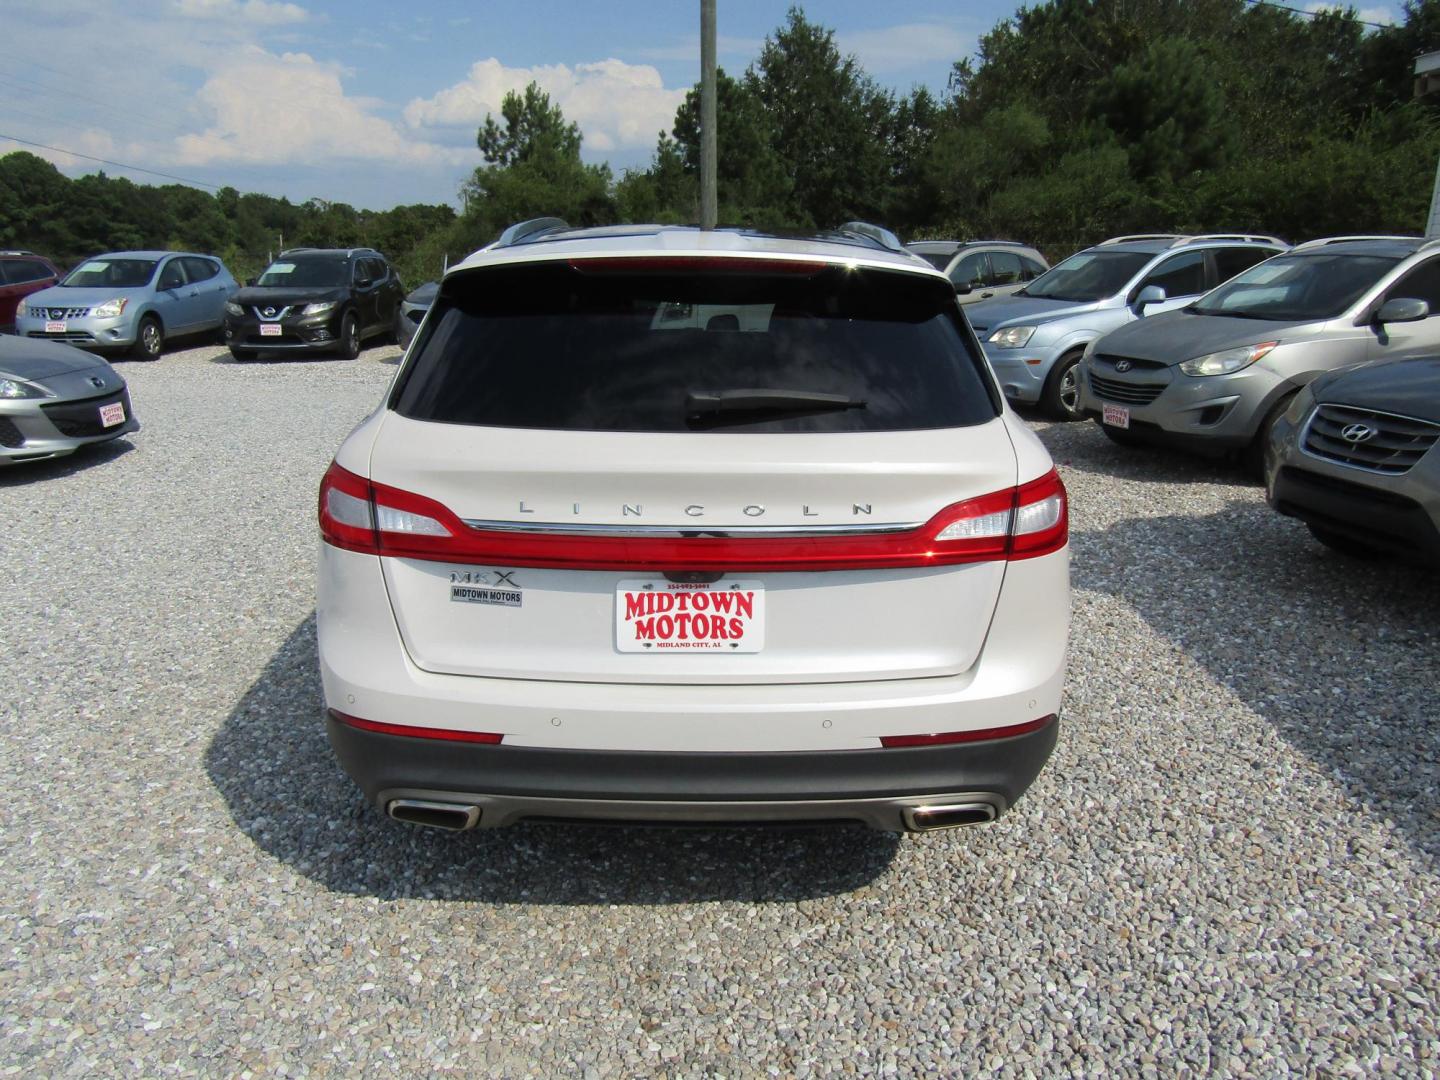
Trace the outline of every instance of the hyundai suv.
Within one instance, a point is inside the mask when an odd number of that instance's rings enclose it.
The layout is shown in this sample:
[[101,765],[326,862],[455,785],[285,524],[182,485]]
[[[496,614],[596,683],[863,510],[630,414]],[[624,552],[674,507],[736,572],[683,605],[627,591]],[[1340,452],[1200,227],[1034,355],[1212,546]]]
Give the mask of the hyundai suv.
[[1123,328],[1096,342],[1085,360],[1081,408],[1098,419],[1111,439],[1119,443],[1161,442],[1211,454],[1238,450],[1258,472],[1269,428],[1301,387],[1322,372],[1372,360],[1416,358],[1440,353],[1440,243],[1412,237],[1344,236],[1311,241],[1250,270],[1188,306]]
[[340,760],[374,804],[395,819],[447,828],[494,827],[525,819],[716,822],[856,822],[887,830],[927,830],[989,821],[1014,803],[1039,772],[1056,742],[1069,614],[1066,492],[1040,440],[1005,406],[945,277],[872,225],[807,240],[653,225],[576,230],[550,219],[519,225],[448,272],[383,404],[345,439],[319,489],[318,647],[330,738]]
[[395,334],[404,290],[400,280],[381,253],[369,248],[338,249],[297,248],[285,251],[261,275],[234,294],[225,307],[224,339],[236,361],[252,359],[262,351],[332,351],[352,360],[359,356],[364,339]]
[[1009,401],[1037,405],[1055,419],[1077,420],[1083,417],[1078,395],[1077,366],[1087,344],[1127,323],[1189,303],[1214,286],[1288,247],[1277,238],[1234,233],[1187,236],[1171,234],[1140,234],[1112,238],[1069,257],[1007,299],[984,300],[966,310]]

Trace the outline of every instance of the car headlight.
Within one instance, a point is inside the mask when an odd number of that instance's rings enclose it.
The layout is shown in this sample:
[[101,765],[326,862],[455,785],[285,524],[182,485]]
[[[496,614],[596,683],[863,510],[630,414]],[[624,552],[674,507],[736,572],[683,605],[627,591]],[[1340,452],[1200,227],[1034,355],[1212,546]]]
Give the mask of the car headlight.
[[242,306],[228,300],[224,305],[224,309],[227,314],[241,318],[244,314],[244,310]]
[[114,298],[91,308],[91,315],[98,318],[107,318],[116,317],[122,314],[128,302],[128,298]]
[[1187,360],[1179,365],[1180,369],[1184,374],[1197,377],[1229,374],[1249,366],[1264,357],[1279,344],[1276,340],[1225,350]]
[[1029,341],[1036,330],[1036,326],[1017,326],[996,330],[987,340],[1001,348],[1017,348],[1024,347]]
[[6,377],[0,377],[0,400],[8,400],[38,398],[51,396],[48,392],[36,385],[17,379]]
[[323,314],[333,310],[337,305],[339,301],[327,301],[307,304],[301,312],[302,316],[310,316]]

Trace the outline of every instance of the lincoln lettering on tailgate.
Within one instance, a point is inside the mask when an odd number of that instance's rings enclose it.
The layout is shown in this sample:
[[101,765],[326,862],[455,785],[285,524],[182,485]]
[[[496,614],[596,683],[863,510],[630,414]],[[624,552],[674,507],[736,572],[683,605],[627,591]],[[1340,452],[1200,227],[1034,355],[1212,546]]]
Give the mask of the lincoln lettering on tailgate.
[[679,583],[667,581],[626,580],[619,583],[616,594],[616,645],[620,652],[759,652],[764,645],[764,583],[752,580],[709,583]]

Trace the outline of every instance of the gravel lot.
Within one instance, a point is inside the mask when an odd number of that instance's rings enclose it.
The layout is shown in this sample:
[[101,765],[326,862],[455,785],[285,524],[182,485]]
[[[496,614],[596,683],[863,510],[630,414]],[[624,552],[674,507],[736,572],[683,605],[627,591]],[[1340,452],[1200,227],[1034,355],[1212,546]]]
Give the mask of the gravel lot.
[[313,629],[314,490],[340,437],[379,400],[397,351],[372,347],[358,360],[236,365],[220,349],[198,348],[122,368],[146,430],[99,453],[0,473],[4,634],[0,641],[0,1071],[33,1076],[128,1074],[729,1076],[855,1074],[1174,1075],[1440,1071],[1440,876],[1440,575],[1343,561],[1264,507],[1261,491],[1224,467],[1112,447],[1092,425],[1041,426],[1071,490],[1077,592],[1066,721],[1056,758],[1015,812],[993,827],[910,840],[879,834],[528,828],[453,836],[403,828],[369,810],[333,760],[322,732]]

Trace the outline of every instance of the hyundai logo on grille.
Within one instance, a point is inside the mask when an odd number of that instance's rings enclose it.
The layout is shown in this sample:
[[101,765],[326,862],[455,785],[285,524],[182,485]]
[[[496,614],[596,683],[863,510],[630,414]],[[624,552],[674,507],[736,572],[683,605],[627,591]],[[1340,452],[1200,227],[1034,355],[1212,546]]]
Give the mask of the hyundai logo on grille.
[[1363,443],[1374,437],[1376,433],[1374,429],[1363,423],[1353,423],[1343,428],[1341,432],[1342,438],[1351,443]]
[[1129,371],[1133,366],[1133,361],[1126,359],[1122,359],[1115,363],[1114,368],[1117,373],[1124,373]]

